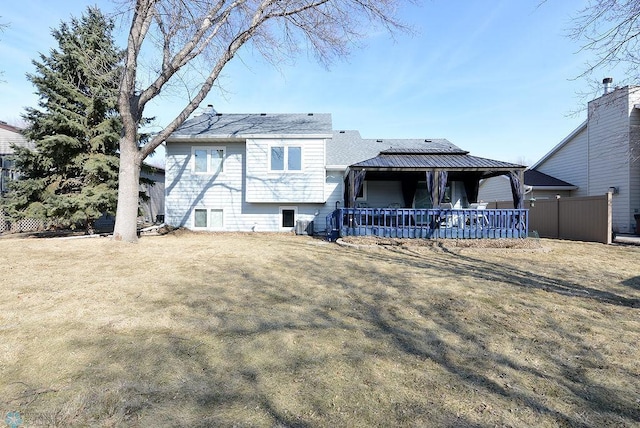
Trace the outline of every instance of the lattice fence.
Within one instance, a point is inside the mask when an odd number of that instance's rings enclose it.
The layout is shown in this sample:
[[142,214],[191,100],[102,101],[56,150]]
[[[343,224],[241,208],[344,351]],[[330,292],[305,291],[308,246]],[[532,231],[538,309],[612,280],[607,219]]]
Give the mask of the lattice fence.
[[6,216],[4,212],[0,211],[0,233],[10,233],[29,232],[45,230],[47,226],[42,220],[30,219],[26,219],[20,220],[16,222],[11,222]]

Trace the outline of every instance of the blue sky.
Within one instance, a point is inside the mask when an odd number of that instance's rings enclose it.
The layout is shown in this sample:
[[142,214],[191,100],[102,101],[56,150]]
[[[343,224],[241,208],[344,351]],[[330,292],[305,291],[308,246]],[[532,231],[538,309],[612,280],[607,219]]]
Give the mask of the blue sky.
[[[406,5],[402,11],[402,19],[417,30],[415,35],[397,34],[393,40],[385,32],[374,32],[346,59],[334,63],[328,70],[303,54],[293,63],[274,67],[247,50],[229,65],[220,81],[224,91],[214,90],[203,105],[212,104],[220,113],[332,113],[334,129],[357,129],[366,138],[444,138],[478,156],[508,161],[533,163],[558,143],[584,120],[586,99],[579,94],[590,90],[590,82],[578,77],[584,69],[589,54],[580,51],[580,45],[565,36],[572,18],[586,4],[586,0],[550,0],[539,6],[540,0],[425,0],[421,6]],[[89,4],[97,4],[106,12],[113,8],[112,3],[102,0],[94,2],[67,0],[62,4],[45,0],[21,0],[21,7],[1,11],[0,22],[10,24],[0,36],[0,70],[4,71],[0,85],[0,120],[16,124],[25,106],[35,106],[37,100],[24,74],[35,71],[31,61],[55,46],[50,32],[72,16],[79,16]],[[160,99],[146,115],[157,117],[159,126],[168,123],[184,103],[185,96],[174,90]],[[608,75],[605,70],[602,75],[593,76],[592,80],[599,81]]]

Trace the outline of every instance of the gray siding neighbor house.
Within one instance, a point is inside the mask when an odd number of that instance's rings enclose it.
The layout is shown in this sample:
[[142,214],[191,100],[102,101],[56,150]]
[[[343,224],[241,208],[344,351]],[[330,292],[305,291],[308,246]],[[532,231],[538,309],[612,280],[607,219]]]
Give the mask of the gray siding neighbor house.
[[4,194],[7,190],[7,185],[8,181],[18,177],[18,172],[15,168],[14,157],[14,146],[23,147],[31,149],[35,148],[34,143],[28,140],[22,133],[22,129],[9,125],[5,122],[0,121],[0,195]]
[[453,208],[465,208],[476,201],[479,179],[508,174],[521,206],[523,166],[471,156],[445,139],[363,139],[357,130],[333,130],[331,114],[222,114],[209,110],[188,120],[166,140],[165,189],[165,222],[169,225],[197,230],[220,231],[239,231],[298,232],[301,224],[305,232],[317,233],[326,231],[328,217],[338,208],[431,208],[447,202]]
[[[604,94],[588,103],[588,115],[586,120],[525,172],[525,182],[526,198],[541,198],[594,196],[612,193],[612,230],[617,233],[638,233],[634,216],[640,213],[640,86],[628,86],[611,89],[606,85]],[[508,199],[509,191],[503,180],[491,179],[483,182],[480,187],[480,198],[487,201]]]

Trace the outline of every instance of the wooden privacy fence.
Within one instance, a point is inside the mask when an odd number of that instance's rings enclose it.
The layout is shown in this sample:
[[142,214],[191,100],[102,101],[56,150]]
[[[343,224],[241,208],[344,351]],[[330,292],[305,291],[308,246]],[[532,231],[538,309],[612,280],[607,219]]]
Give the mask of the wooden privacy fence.
[[[540,237],[612,244],[612,220],[611,193],[605,195],[585,197],[569,197],[554,199],[537,200],[532,204],[530,200],[525,201],[525,208],[529,208],[529,230],[537,232]],[[514,202],[508,201],[489,203],[487,207],[498,209],[512,207]]]

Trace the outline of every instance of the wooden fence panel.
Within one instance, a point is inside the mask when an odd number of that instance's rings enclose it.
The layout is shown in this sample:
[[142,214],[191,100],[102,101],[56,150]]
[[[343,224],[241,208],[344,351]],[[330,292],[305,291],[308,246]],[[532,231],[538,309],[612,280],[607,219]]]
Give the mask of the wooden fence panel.
[[[585,197],[572,197],[544,200],[537,200],[531,207],[531,201],[526,201],[525,208],[529,208],[529,230],[537,232],[540,237],[559,239],[577,240],[591,242],[599,242],[608,244],[612,243],[612,220],[611,193],[605,195]],[[505,201],[490,203],[487,208],[499,209],[508,207],[513,202]]]

